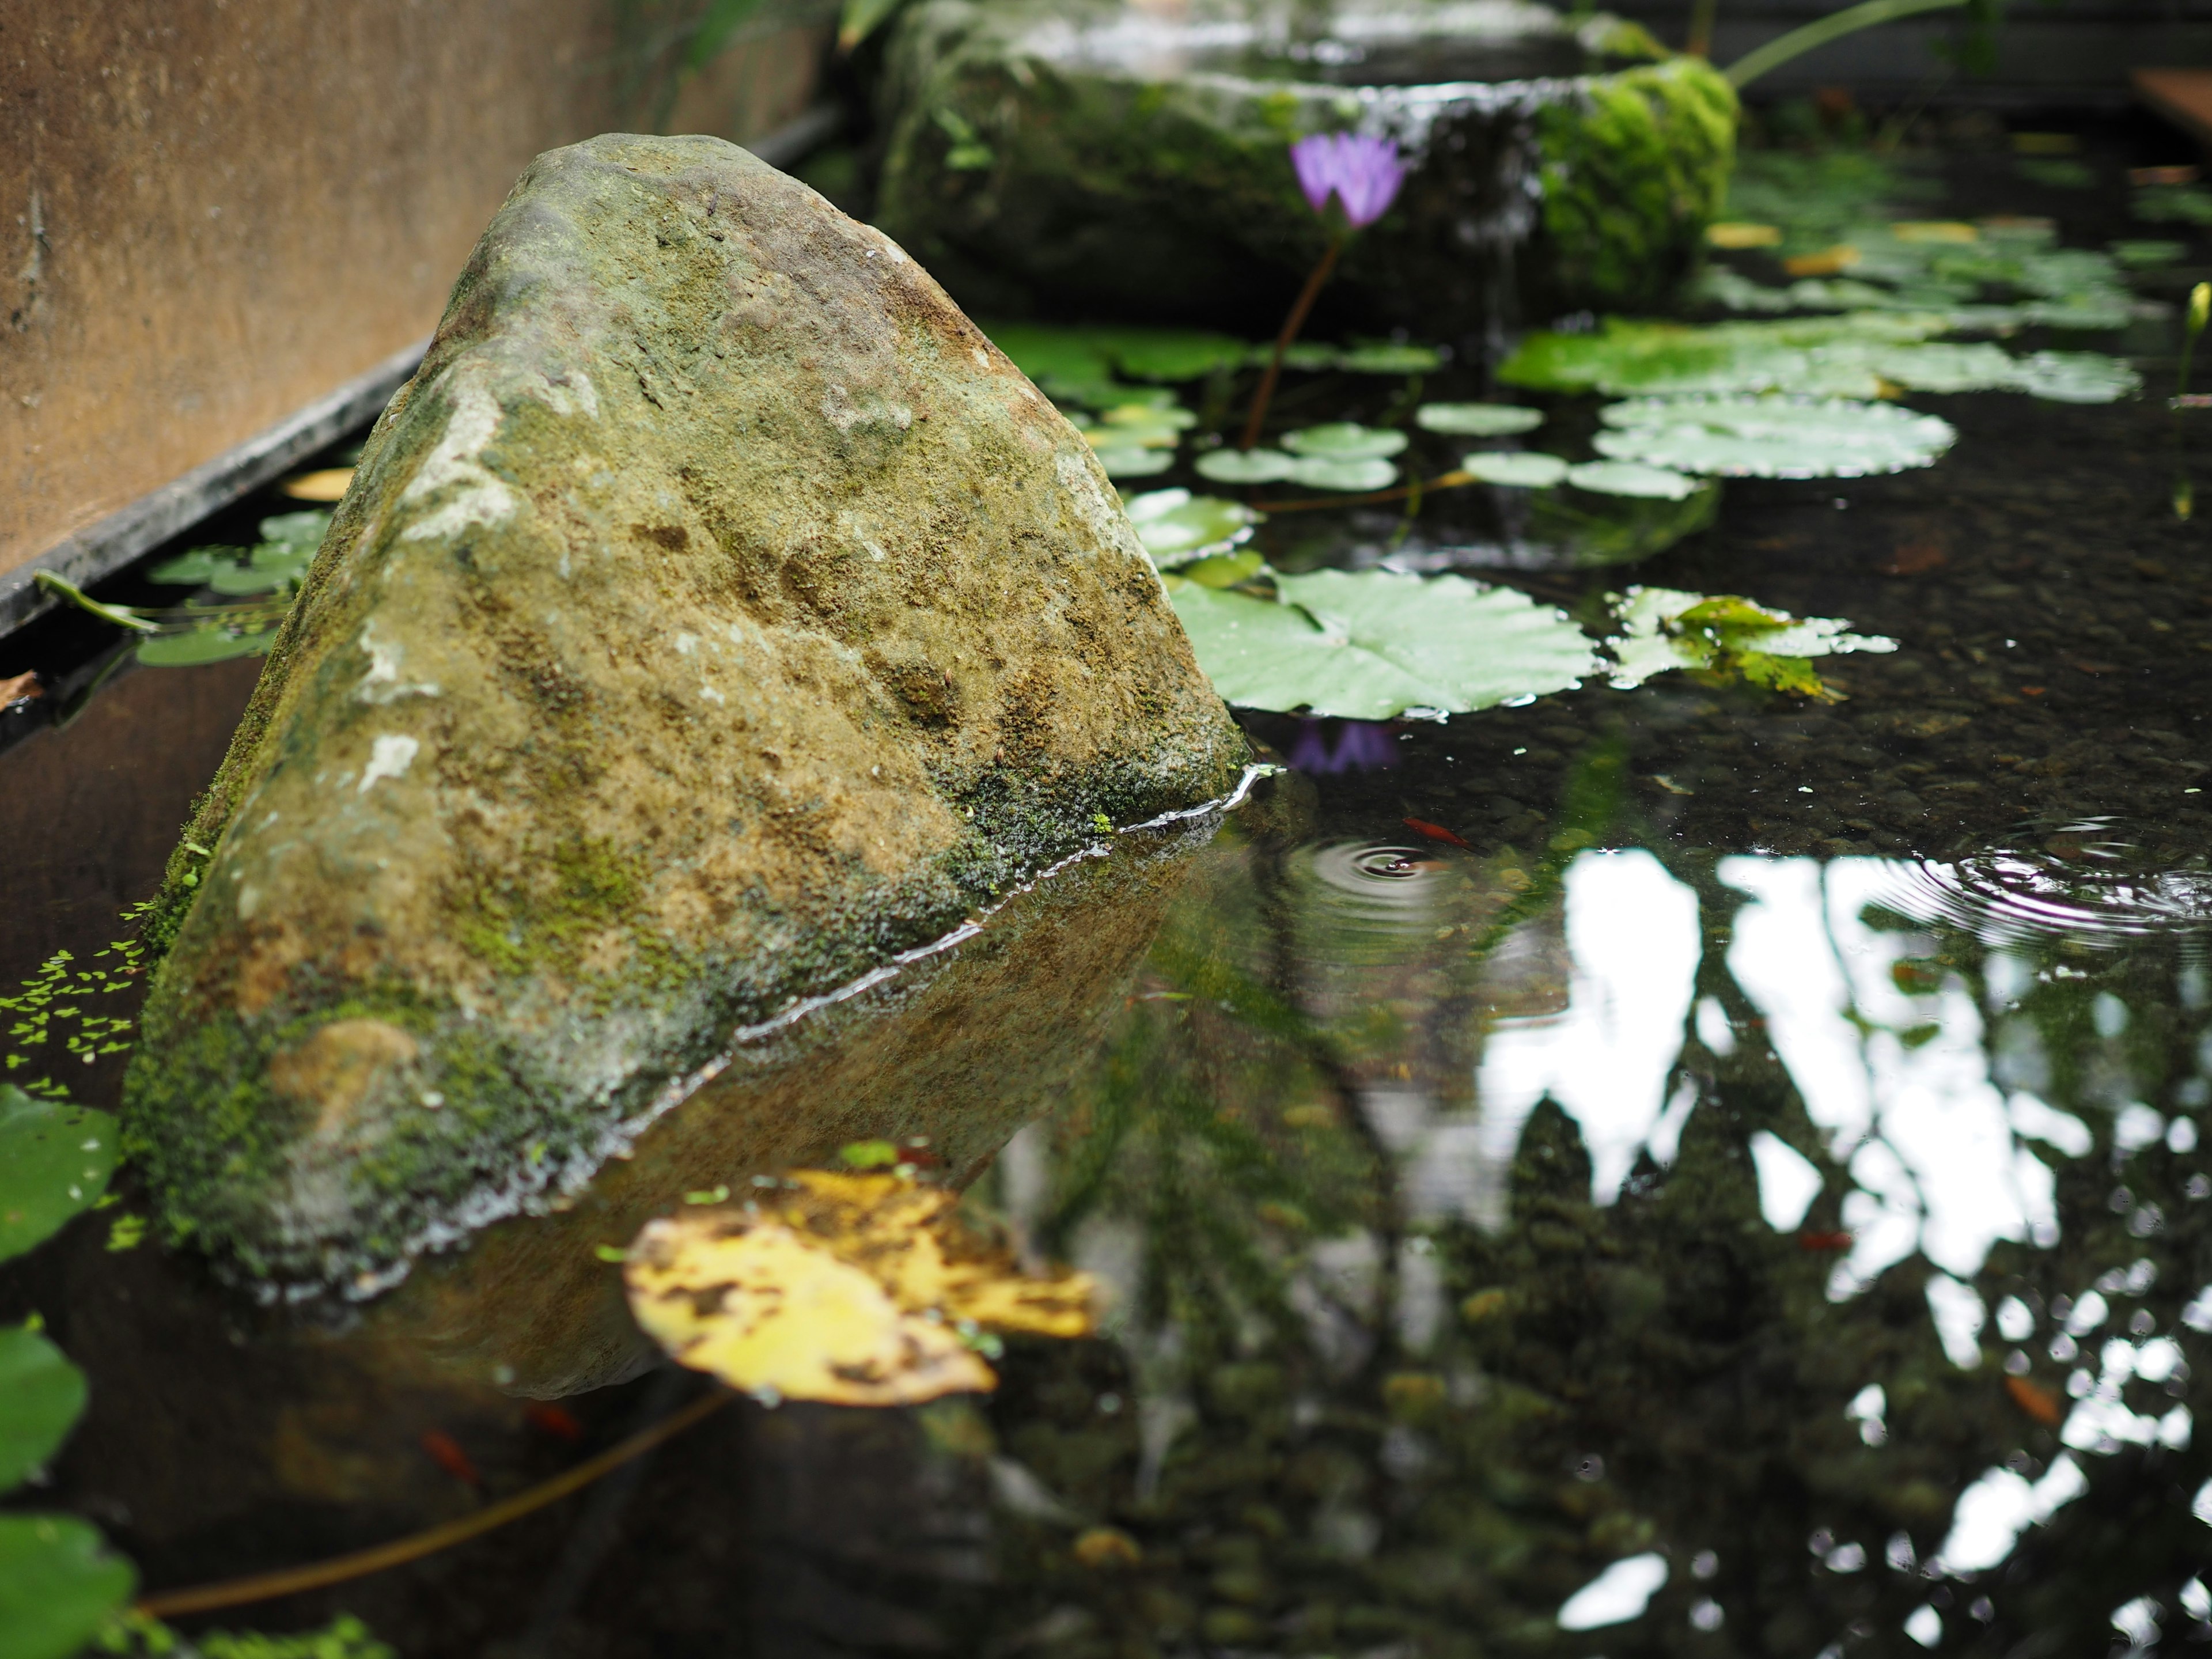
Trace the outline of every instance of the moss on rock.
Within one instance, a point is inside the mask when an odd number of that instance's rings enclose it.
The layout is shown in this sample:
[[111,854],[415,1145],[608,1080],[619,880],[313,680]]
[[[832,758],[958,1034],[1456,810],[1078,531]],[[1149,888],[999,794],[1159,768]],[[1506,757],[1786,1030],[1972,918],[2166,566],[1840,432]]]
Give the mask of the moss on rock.
[[1246,753],[1085,444],[898,247],[740,149],[716,140],[608,137],[538,158],[471,258],[424,366],[380,419],[223,767],[185,836],[216,852],[194,887],[173,865],[155,930],[167,947],[126,1089],[126,1127],[170,1231],[276,1281],[374,1283],[410,1255],[583,1178],[732,1034],[943,933],[1001,889],[1095,838],[1097,813],[1121,823],[1222,794]]

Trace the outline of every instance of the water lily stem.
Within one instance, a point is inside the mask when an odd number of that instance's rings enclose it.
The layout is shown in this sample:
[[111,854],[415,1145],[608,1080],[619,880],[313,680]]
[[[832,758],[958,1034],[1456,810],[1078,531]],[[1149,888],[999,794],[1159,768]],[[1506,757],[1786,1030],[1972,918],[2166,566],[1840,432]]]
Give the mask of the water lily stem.
[[1257,444],[1279,376],[1285,353],[1302,329],[1318,295],[1332,275],[1344,241],[1340,234],[1332,237],[1324,253],[1307,279],[1275,342],[1270,361],[1255,396],[1238,448],[1249,452]]
[[157,631],[157,623],[130,607],[113,605],[95,599],[69,581],[50,571],[41,570],[33,573],[33,582],[79,607],[117,626],[137,633],[152,634]]
[[270,1600],[343,1583],[422,1558],[489,1532],[560,1499],[686,1430],[737,1396],[719,1389],[561,1474],[462,1518],[379,1546],[298,1567],[148,1595],[140,1600],[135,1610],[150,1618],[165,1619]]

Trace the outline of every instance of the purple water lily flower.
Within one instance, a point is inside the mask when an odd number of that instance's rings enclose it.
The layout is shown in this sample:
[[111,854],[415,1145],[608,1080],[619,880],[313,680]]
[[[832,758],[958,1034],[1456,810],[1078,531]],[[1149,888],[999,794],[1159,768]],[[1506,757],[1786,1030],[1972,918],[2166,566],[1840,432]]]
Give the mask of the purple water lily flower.
[[1385,138],[1352,134],[1310,135],[1291,147],[1291,161],[1302,189],[1316,215],[1323,212],[1332,194],[1337,198],[1352,229],[1360,229],[1378,220],[1392,204],[1406,177],[1406,168],[1395,143]]
[[1332,752],[1323,732],[1322,721],[1305,718],[1286,758],[1292,768],[1309,775],[1326,775],[1393,767],[1398,763],[1398,754],[1388,725],[1347,720],[1340,724],[1338,742]]

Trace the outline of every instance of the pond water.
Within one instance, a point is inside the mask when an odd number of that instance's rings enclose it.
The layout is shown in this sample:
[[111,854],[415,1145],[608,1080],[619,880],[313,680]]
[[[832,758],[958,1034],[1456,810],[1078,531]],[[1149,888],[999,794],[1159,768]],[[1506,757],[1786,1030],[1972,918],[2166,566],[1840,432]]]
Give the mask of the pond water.
[[[1206,834],[1114,854],[1151,865],[1142,959],[1065,1019],[1081,1042],[1009,1042],[987,1068],[988,1104],[1043,1101],[970,1194],[1028,1258],[1073,1261],[1111,1288],[1097,1338],[1008,1342],[996,1393],[884,1411],[740,1401],[577,1496],[412,1565],[178,1624],[301,1628],[353,1612],[404,1655],[1615,1655],[2076,1654],[2212,1636],[2212,1440],[2193,1425],[2212,1375],[2212,564],[2173,500],[2205,441],[2164,408],[2178,325],[2152,314],[2102,345],[2135,356],[2153,395],[2090,407],[1991,394],[1925,398],[1960,434],[1939,465],[1881,478],[1729,483],[1715,524],[1635,569],[1633,580],[1841,618],[1902,648],[1820,664],[1832,703],[1663,674],[1628,692],[1598,684],[1441,721],[1246,720],[1291,766]],[[33,1314],[92,1380],[90,1413],[29,1502],[95,1519],[155,1591],[317,1559],[472,1513],[703,1395],[705,1379],[665,1366],[544,1407],[368,1321],[301,1329],[225,1293],[189,1258],[118,1244],[113,1212],[88,1215],[0,1275],[0,1320]],[[14,871],[0,971],[26,979],[54,949],[96,950],[115,911],[145,893],[252,683],[252,660],[118,677],[74,720],[0,750]],[[1463,546],[1486,576],[1572,610],[1625,573],[1516,568],[1494,520],[1455,534],[1352,509],[1278,514],[1252,544],[1285,571]],[[2131,234],[2119,189],[2067,194],[2021,183],[2002,155],[1954,161],[1954,210],[2052,213],[2077,243]],[[1382,420],[1401,386],[1345,375],[1292,393],[1331,418]],[[110,1103],[120,1062],[102,1057],[74,1082],[80,1099]],[[1443,375],[1430,395],[1484,395],[1474,375]]]

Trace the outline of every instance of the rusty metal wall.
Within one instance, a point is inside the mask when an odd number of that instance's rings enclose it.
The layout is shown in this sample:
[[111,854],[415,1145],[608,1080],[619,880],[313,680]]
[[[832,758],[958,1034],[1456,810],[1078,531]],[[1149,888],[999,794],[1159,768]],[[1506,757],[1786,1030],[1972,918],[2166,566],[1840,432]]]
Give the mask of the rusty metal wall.
[[[35,557],[371,372],[428,333],[472,243],[530,157],[547,148],[624,125],[609,0],[0,0],[0,581]],[[798,28],[748,44],[688,87],[672,125],[743,139],[791,117],[811,97],[820,36]]]

